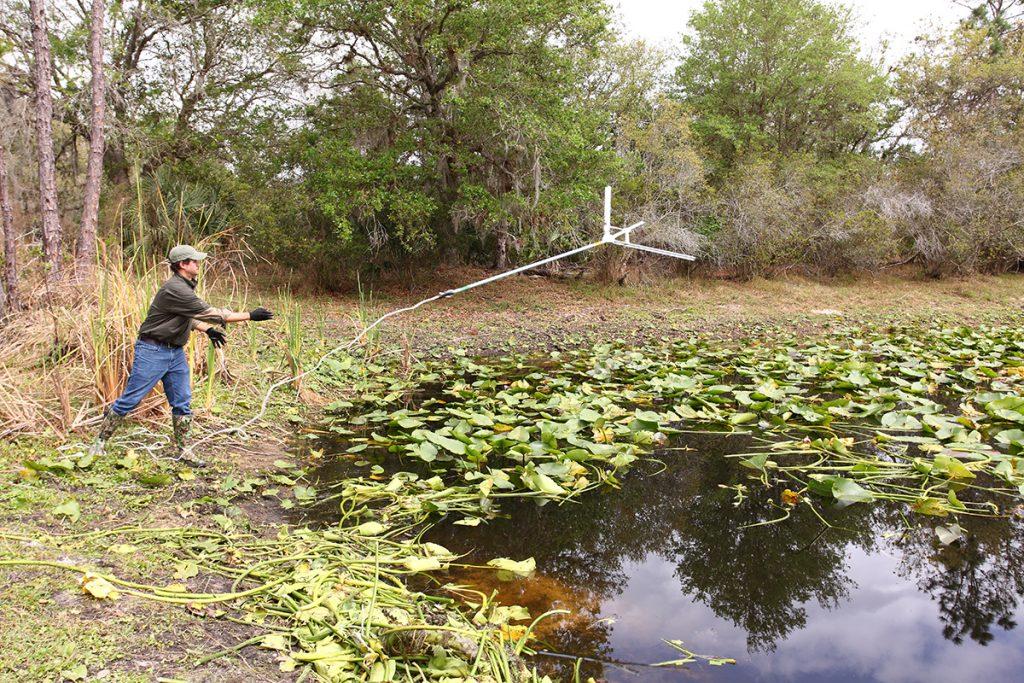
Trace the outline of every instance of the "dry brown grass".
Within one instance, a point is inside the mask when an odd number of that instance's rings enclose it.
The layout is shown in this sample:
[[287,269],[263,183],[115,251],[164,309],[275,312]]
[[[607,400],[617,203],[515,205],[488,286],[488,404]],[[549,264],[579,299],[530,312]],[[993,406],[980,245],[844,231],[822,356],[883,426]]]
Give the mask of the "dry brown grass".
[[[134,343],[153,296],[168,274],[167,265],[154,260],[142,267],[128,263],[119,255],[103,255],[92,280],[85,283],[65,282],[56,287],[39,284],[32,290],[32,306],[19,314],[16,320],[0,329],[0,437],[17,433],[41,433],[47,430],[61,436],[98,420],[106,406],[118,397],[125,385],[133,358]],[[230,266],[206,273],[205,286],[235,296],[240,279]],[[144,420],[163,419],[168,409],[158,388],[145,399],[133,415]],[[204,372],[206,340],[195,334],[185,350],[194,379]]]

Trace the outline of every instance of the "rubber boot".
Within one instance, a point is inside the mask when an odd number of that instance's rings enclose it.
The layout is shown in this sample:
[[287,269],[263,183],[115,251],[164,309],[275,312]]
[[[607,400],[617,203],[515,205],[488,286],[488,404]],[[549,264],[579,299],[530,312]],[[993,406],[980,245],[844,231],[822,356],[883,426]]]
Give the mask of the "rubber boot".
[[89,452],[92,456],[105,454],[106,443],[123,423],[126,417],[118,414],[109,409],[105,414],[96,437],[90,447]]
[[206,463],[203,461],[195,458],[187,452],[187,441],[192,422],[192,415],[173,415],[172,419],[175,453],[175,457],[180,460],[194,467],[204,467]]

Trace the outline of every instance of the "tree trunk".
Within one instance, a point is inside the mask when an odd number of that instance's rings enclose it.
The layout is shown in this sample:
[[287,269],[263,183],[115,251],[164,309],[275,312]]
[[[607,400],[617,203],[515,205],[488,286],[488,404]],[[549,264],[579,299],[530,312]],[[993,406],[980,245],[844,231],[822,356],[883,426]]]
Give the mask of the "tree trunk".
[[500,270],[505,270],[508,266],[508,246],[509,236],[507,224],[503,219],[496,233],[496,243],[494,263],[494,268]]
[[103,62],[104,0],[92,0],[92,13],[90,35],[90,64],[92,77],[91,90],[91,116],[89,152],[79,239],[77,247],[76,262],[77,275],[81,279],[85,279],[91,274],[95,256],[98,210],[102,177],[104,149],[105,85]]
[[50,85],[52,79],[51,52],[45,13],[45,0],[29,0],[31,17],[34,60],[37,147],[39,167],[40,205],[44,254],[49,270],[46,278],[51,282],[59,279],[61,272],[61,249],[62,233],[58,208],[55,165],[52,135],[52,121],[53,109]]
[[[2,228],[4,259],[4,265],[2,277],[2,288],[0,288],[0,315],[4,314],[5,310],[14,311],[22,308],[17,285],[17,247],[13,221],[13,214],[8,187],[5,150],[0,144],[0,219],[2,219]],[[3,304],[6,297],[6,308]]]

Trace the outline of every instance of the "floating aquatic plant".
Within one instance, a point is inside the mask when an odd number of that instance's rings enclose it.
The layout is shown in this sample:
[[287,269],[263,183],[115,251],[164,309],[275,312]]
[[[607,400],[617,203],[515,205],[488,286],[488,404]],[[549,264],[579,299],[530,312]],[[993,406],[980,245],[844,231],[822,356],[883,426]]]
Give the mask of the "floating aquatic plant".
[[[176,579],[161,586],[129,581],[91,567],[23,558],[0,560],[0,566],[52,566],[81,574],[83,590],[104,601],[119,595],[181,605],[210,617],[242,621],[259,634],[205,660],[257,645],[278,652],[282,669],[309,671],[326,680],[438,679],[521,680],[536,677],[519,656],[530,652],[531,630],[539,617],[461,585],[416,591],[408,579],[461,565],[458,554],[421,538],[428,526],[445,515],[464,525],[482,524],[513,496],[564,505],[600,486],[615,485],[638,458],[690,458],[686,450],[671,450],[672,435],[682,431],[748,432],[761,441],[751,452],[735,455],[749,472],[749,481],[733,485],[737,497],[775,495],[781,524],[795,507],[892,502],[915,514],[953,517],[936,531],[940,543],[954,543],[970,530],[970,516],[1003,514],[1024,497],[1024,334],[1012,327],[836,329],[827,339],[804,339],[776,331],[727,344],[697,337],[632,347],[617,342],[557,351],[541,358],[511,355],[483,360],[456,354],[449,360],[411,363],[401,377],[390,376],[387,367],[344,356],[325,364],[313,381],[353,387],[352,396],[333,405],[334,418],[323,429],[346,440],[339,456],[365,463],[365,474],[332,484],[305,480],[301,471],[220,483],[223,494],[278,496],[289,506],[334,506],[333,523],[320,529],[281,529],[274,539],[239,533],[213,515],[210,529],[120,529],[92,533],[110,536],[111,548],[144,547],[173,553]],[[490,570],[516,574],[533,570],[528,558],[495,558]],[[222,592],[190,592],[186,583],[197,575],[221,578]],[[681,657],[665,664],[726,663],[724,658],[697,656],[674,640]],[[63,537],[62,548],[73,547],[74,537]]]

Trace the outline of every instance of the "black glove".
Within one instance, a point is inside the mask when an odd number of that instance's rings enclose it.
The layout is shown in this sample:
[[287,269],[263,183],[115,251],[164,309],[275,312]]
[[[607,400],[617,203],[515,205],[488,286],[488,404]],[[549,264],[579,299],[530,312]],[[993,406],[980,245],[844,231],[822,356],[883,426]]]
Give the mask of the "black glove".
[[209,338],[214,347],[218,348],[223,347],[226,343],[226,337],[223,332],[214,327],[211,327],[204,331]]
[[269,310],[262,307],[258,307],[249,312],[251,322],[252,321],[265,321],[273,318],[273,313]]

